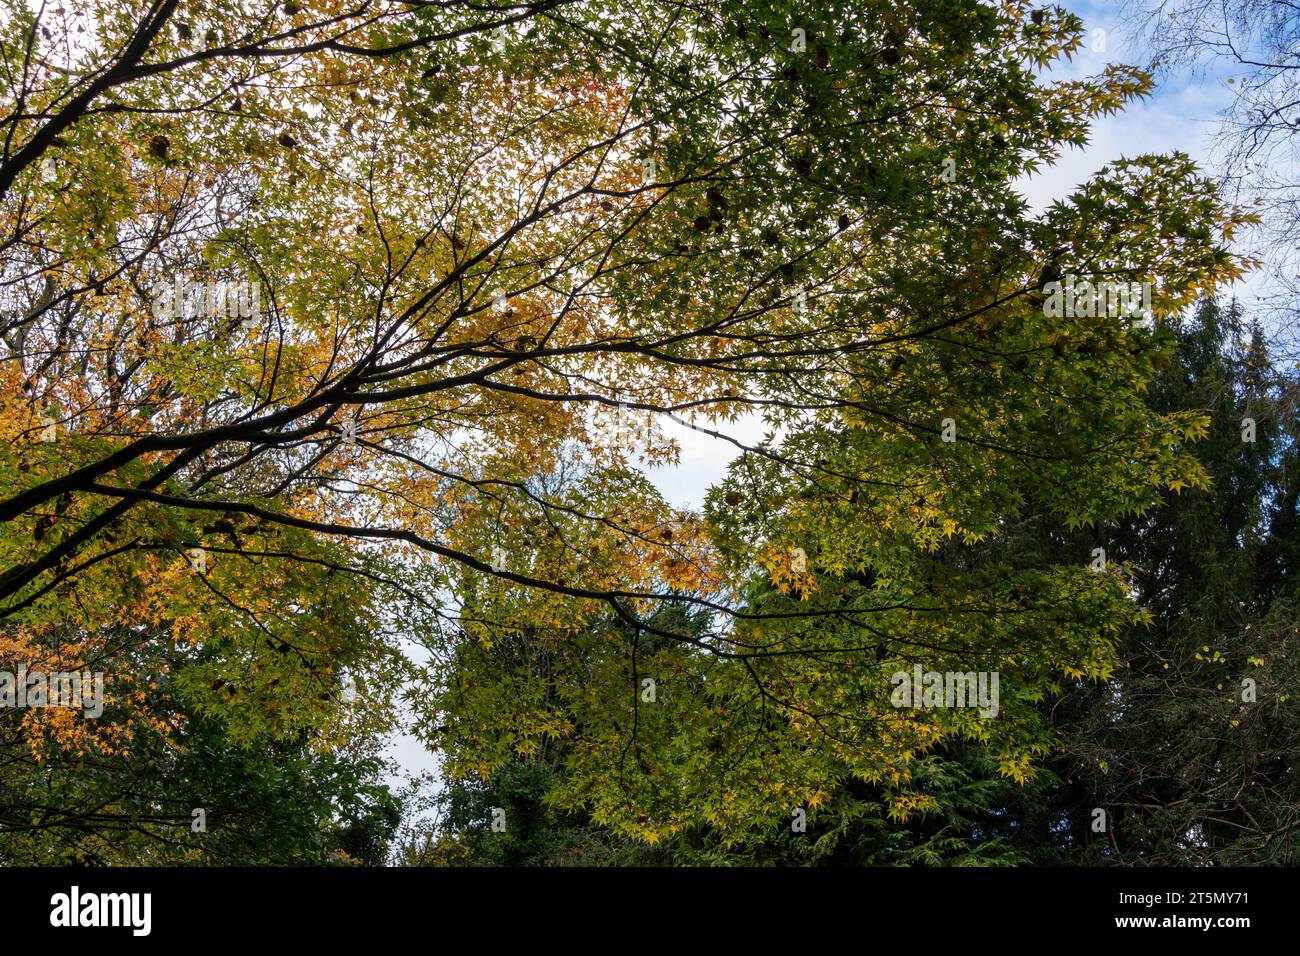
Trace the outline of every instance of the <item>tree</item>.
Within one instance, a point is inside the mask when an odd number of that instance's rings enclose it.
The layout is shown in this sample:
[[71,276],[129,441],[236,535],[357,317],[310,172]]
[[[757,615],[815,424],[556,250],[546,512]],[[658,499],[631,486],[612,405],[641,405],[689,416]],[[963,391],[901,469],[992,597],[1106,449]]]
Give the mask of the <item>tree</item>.
[[[1149,624],[1124,636],[1124,666],[1107,687],[1071,687],[1050,709],[1064,745],[1055,766],[1066,784],[1048,800],[1042,814],[1057,830],[1043,842],[1061,844],[1074,862],[1182,865],[1250,865],[1295,863],[1300,806],[1296,780],[1296,619],[1294,564],[1278,557],[1294,549],[1296,431],[1279,400],[1295,386],[1271,368],[1260,329],[1245,322],[1235,302],[1226,308],[1209,299],[1177,325],[1178,359],[1164,371],[1151,391],[1155,409],[1204,408],[1212,423],[1199,452],[1213,481],[1209,488],[1172,495],[1148,515],[1119,522],[1107,533],[1107,546],[1117,559],[1132,563],[1134,596],[1152,614]],[[1092,831],[1094,809],[1108,813],[1106,831]]]
[[215,667],[229,673],[238,649],[208,641],[199,652],[172,643],[162,634],[137,632],[119,636],[131,645],[114,649],[114,658],[128,657],[136,672],[140,708],[131,708],[112,684],[96,737],[81,736],[76,747],[54,736],[35,737],[21,710],[0,709],[0,784],[6,797],[0,807],[0,861],[7,865],[218,865],[359,863],[381,865],[400,819],[402,805],[381,781],[383,735],[354,717],[344,717],[346,738],[336,741],[318,731],[262,731],[250,737],[248,719],[216,715],[204,701],[209,682],[248,695],[248,685],[237,676],[211,681]]
[[[313,615],[342,619],[379,669],[394,645],[360,640],[387,602],[442,666],[518,632],[564,667],[596,667],[548,712],[534,676],[491,671],[467,701],[438,686],[433,720],[463,770],[487,774],[578,725],[592,731],[573,751],[561,803],[626,836],[657,840],[701,822],[738,834],[792,805],[824,799],[846,772],[887,791],[898,815],[931,805],[908,781],[907,762],[954,733],[994,747],[1003,773],[1025,780],[1043,746],[1031,704],[1058,674],[1104,677],[1114,665],[1113,637],[1132,615],[1121,578],[1072,566],[978,566],[970,549],[1018,515],[1029,492],[1074,525],[1142,510],[1159,491],[1204,480],[1185,447],[1203,428],[1196,416],[1153,414],[1139,399],[1165,352],[1165,336],[1114,310],[1053,313],[1051,283],[1059,274],[1144,288],[1158,320],[1244,268],[1225,246],[1246,215],[1225,205],[1184,156],[1141,157],[1115,164],[1039,220],[1031,218],[1012,183],[1086,137],[1089,120],[1148,91],[1145,72],[1118,66],[1091,80],[1040,82],[1033,71],[1079,48],[1079,18],[1017,3],[656,4],[648,11],[559,2],[485,11],[475,4],[401,4],[376,16],[367,5],[193,7],[194,23],[163,3],[110,5],[87,24],[92,43],[67,43],[67,28],[16,12],[5,27],[7,133],[0,226],[9,309],[0,397],[0,619],[24,654],[58,624],[84,640],[108,619],[134,625],[146,613],[202,644],[224,633],[250,640],[287,613],[272,648],[294,628],[327,642]],[[671,463],[677,448],[647,423],[669,415],[716,433],[745,411],[763,414],[774,434],[745,452],[703,516],[669,508],[629,466],[631,457]],[[1011,695],[996,722],[961,713],[904,713],[890,703],[889,674],[922,658],[938,668],[1005,670]],[[705,636],[653,623],[666,599],[710,613]],[[251,709],[265,725],[312,721],[309,695]],[[661,711],[640,710],[637,687],[650,667],[668,690]],[[223,556],[214,576],[195,568],[196,554]],[[573,635],[608,645],[560,654]],[[631,638],[592,628],[612,615]]]
[[1189,67],[1201,75],[1220,74],[1233,94],[1215,136],[1219,175],[1229,193],[1254,203],[1263,221],[1260,233],[1271,283],[1270,312],[1279,320],[1273,347],[1295,357],[1294,306],[1297,291],[1295,250],[1300,233],[1300,219],[1296,215],[1297,190],[1295,133],[1300,123],[1296,108],[1300,85],[1300,15],[1288,0],[1131,0],[1124,6],[1130,25],[1151,50],[1154,67],[1165,73]]
[[[788,813],[775,812],[741,839],[709,825],[688,826],[642,857],[640,862],[725,865],[1069,864],[1228,865],[1286,864],[1295,860],[1299,800],[1295,785],[1295,622],[1296,438],[1288,403],[1295,384],[1272,368],[1259,324],[1245,322],[1238,307],[1208,299],[1170,324],[1178,347],[1146,399],[1159,413],[1199,410],[1211,420],[1207,436],[1196,448],[1211,480],[1209,488],[1169,494],[1152,512],[1091,529],[1069,529],[1030,501],[1024,517],[980,544],[982,563],[1006,562],[1022,568],[1054,564],[1101,544],[1111,560],[1127,565],[1132,599],[1150,615],[1120,636],[1116,672],[1110,681],[1063,680],[1038,708],[1054,743],[1041,772],[1023,789],[999,778],[995,751],[975,741],[948,738],[907,764],[915,789],[932,798],[928,806],[901,819],[890,807],[891,793],[845,774],[820,806],[801,808],[797,828]],[[568,786],[562,740],[548,743],[533,757],[513,758],[484,786],[470,780],[448,780],[447,800],[456,807],[444,832],[444,860],[541,864],[569,861],[570,841],[603,849],[596,861],[636,859],[609,853],[620,843],[610,831],[547,810]],[[507,803],[507,818],[524,820],[529,852],[510,856],[511,838],[487,827],[490,807]],[[593,731],[582,725],[569,738],[587,740]]]

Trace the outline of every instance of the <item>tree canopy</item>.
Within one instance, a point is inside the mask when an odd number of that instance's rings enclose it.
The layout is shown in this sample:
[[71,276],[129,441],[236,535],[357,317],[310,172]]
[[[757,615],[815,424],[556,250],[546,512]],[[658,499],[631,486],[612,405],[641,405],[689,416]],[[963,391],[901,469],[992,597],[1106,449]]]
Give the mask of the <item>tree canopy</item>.
[[[131,754],[148,739],[217,735],[223,748],[289,740],[303,762],[390,727],[403,692],[452,781],[489,780],[530,757],[564,755],[546,804],[630,842],[658,844],[705,828],[728,848],[788,815],[867,789],[894,825],[941,807],[938,752],[1020,785],[1031,781],[1055,740],[1041,709],[1066,686],[1115,676],[1127,635],[1156,620],[1124,555],[1105,560],[1101,527],[1150,514],[1163,495],[1206,491],[1212,476],[1194,452],[1212,424],[1203,408],[1147,400],[1175,353],[1178,315],[1252,266],[1230,243],[1254,215],[1229,203],[1184,153],[1117,160],[1038,215],[1015,183],[1087,140],[1090,123],[1151,92],[1149,72],[1117,65],[1090,79],[1055,79],[1042,71],[1080,49],[1084,24],[1064,9],[958,0],[610,4],[217,0],[103,0],[75,10],[4,0],[0,172],[0,664],[108,672],[108,720],[34,709],[12,719],[12,731],[31,754]],[[681,427],[713,435],[737,456],[699,511],[668,503],[641,467],[679,462]],[[899,708],[890,676],[914,668],[1001,676],[996,718],[969,708]],[[1060,280],[1143,289],[1149,311],[1051,307]],[[1020,549],[1017,528],[1039,520],[1079,534],[1077,549]],[[761,422],[760,442],[734,438],[739,420]],[[419,667],[402,650],[413,641],[430,655]]]

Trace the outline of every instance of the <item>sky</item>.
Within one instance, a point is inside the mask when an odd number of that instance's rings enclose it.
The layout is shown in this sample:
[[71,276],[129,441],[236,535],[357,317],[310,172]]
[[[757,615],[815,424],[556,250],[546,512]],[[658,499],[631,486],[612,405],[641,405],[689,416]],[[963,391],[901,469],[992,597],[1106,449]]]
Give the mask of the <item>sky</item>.
[[[1033,209],[1040,210],[1071,192],[1113,160],[1149,153],[1185,152],[1209,171],[1215,167],[1212,145],[1220,111],[1231,102],[1232,92],[1227,73],[1211,70],[1198,74],[1189,69],[1161,77],[1151,96],[1133,104],[1120,113],[1096,120],[1087,147],[1066,149],[1055,164],[1019,181],[1018,187]],[[738,450],[734,444],[711,437],[661,418],[659,425],[666,437],[675,438],[682,449],[679,465],[646,470],[667,501],[677,507],[699,509],[710,486],[721,479]],[[1063,5],[1080,15],[1088,31],[1085,46],[1068,62],[1056,65],[1047,76],[1064,79],[1098,75],[1108,63],[1143,64],[1150,59],[1120,20],[1120,2],[1067,2]],[[437,757],[410,735],[395,734],[388,751],[401,773],[389,782],[398,783],[404,775],[435,770]],[[727,433],[745,443],[762,436],[762,423],[753,417],[726,428]],[[1260,279],[1249,279],[1230,289],[1246,305],[1264,291]]]

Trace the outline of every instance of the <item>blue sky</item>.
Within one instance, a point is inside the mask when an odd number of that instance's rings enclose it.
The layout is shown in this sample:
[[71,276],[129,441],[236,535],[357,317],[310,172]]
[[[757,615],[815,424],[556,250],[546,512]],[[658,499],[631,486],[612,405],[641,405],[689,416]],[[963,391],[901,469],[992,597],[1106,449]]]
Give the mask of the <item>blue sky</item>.
[[[1123,156],[1182,150],[1210,167],[1213,163],[1211,144],[1220,111],[1230,103],[1232,93],[1227,74],[1213,69],[1199,76],[1186,68],[1160,78],[1152,97],[1136,102],[1120,114],[1104,117],[1095,123],[1087,149],[1066,151],[1058,164],[1023,184],[1025,194],[1037,207],[1065,193],[1099,170],[1105,164]],[[1078,3],[1066,4],[1082,17],[1089,33],[1083,49],[1069,62],[1058,64],[1049,75],[1062,78],[1075,78],[1099,74],[1108,63],[1144,64],[1150,58],[1121,24],[1119,3]],[[1095,30],[1103,31],[1104,52],[1092,49]]]
[[[1069,194],[1108,163],[1125,156],[1183,150],[1211,171],[1214,167],[1212,143],[1219,112],[1228,105],[1233,94],[1225,72],[1213,69],[1200,72],[1185,69],[1160,78],[1154,94],[1116,115],[1101,118],[1095,123],[1087,148],[1065,150],[1057,163],[1018,184],[1033,208],[1042,209],[1053,200]],[[736,452],[735,446],[664,420],[660,424],[666,434],[678,440],[682,450],[681,465],[647,472],[668,500],[675,506],[699,508],[709,487],[722,477]],[[1144,64],[1149,58],[1120,22],[1121,3],[1079,2],[1064,4],[1082,17],[1088,30],[1088,40],[1072,61],[1056,65],[1049,75],[1060,79],[1096,75],[1109,63]],[[407,774],[435,769],[437,758],[409,735],[396,735],[389,754]],[[744,442],[758,437],[763,429],[758,421],[747,421],[730,428],[729,433]],[[1261,290],[1259,280],[1248,280],[1233,290],[1247,305]]]

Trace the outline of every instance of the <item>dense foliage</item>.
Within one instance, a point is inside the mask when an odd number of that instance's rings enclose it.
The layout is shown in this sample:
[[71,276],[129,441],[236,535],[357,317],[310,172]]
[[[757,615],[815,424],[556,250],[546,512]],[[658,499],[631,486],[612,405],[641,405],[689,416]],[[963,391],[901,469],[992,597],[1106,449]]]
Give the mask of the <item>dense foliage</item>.
[[[1085,27],[1074,13],[1021,0],[725,0],[633,6],[573,0],[488,4],[418,0],[99,0],[73,8],[0,0],[0,671],[102,673],[104,714],[17,705],[0,710],[0,860],[379,861],[400,812],[377,754],[407,703],[446,780],[440,829],[403,847],[402,859],[459,862],[1012,862],[1087,849],[1099,859],[1156,858],[1177,840],[1228,859],[1292,853],[1288,733],[1295,488],[1286,383],[1270,376],[1262,342],[1233,353],[1236,317],[1182,319],[1187,309],[1254,265],[1231,244],[1252,221],[1181,153],[1132,156],[1109,165],[1039,215],[1015,184],[1087,139],[1092,122],[1150,93],[1151,73],[1121,64],[1080,80],[1044,72],[1081,48]],[[736,456],[700,510],[670,505],[642,466],[677,466],[687,428],[713,435]],[[992,707],[900,705],[895,677],[912,671],[997,676]],[[1122,285],[1130,307],[1058,308],[1061,282]],[[1202,721],[1159,755],[1140,748],[1152,722]],[[1260,686],[1257,708],[1238,713],[1225,695],[1247,674]],[[1257,410],[1259,437],[1233,446],[1228,417]],[[1104,847],[1079,822],[1095,805],[1112,813]],[[207,831],[185,824],[206,806]]]

